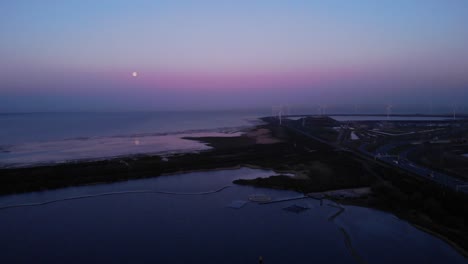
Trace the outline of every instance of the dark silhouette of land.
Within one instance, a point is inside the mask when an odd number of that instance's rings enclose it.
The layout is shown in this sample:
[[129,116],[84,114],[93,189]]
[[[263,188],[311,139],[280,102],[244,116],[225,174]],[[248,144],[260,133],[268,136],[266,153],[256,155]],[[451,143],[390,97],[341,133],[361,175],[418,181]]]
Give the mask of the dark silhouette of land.
[[[371,207],[391,212],[417,226],[441,236],[464,252],[468,249],[468,196],[399,168],[354,152],[342,147],[336,147],[340,132],[329,135],[324,127],[337,124],[329,118],[316,119],[315,137],[311,137],[297,130],[284,125],[280,126],[274,122],[259,126],[255,130],[270,131],[272,137],[277,138],[279,142],[268,144],[258,144],[259,140],[248,133],[238,137],[223,138],[219,137],[189,138],[207,143],[214,149],[197,153],[178,154],[165,158],[157,156],[136,156],[97,161],[77,162],[28,168],[0,169],[0,195],[37,191],[81,185],[87,185],[152,177],[189,171],[217,169],[244,166],[248,166],[272,169],[279,173],[270,177],[250,180],[236,180],[236,184],[250,185],[262,187],[294,190],[305,194],[314,192],[363,187],[370,187],[372,193],[357,197],[329,197],[342,203]],[[288,172],[295,173],[293,177],[283,174]]]

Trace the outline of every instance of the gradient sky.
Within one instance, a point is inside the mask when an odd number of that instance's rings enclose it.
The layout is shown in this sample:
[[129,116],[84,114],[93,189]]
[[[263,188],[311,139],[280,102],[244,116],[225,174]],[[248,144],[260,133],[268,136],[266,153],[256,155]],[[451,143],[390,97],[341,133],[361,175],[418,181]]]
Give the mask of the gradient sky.
[[[69,0],[12,0],[0,2],[0,111],[59,111],[204,109],[267,106],[274,104],[314,104],[318,103],[345,104],[382,103],[460,105],[468,100],[468,0],[389,0],[243,1],[201,1]],[[138,71],[138,77],[132,77],[132,71]]]

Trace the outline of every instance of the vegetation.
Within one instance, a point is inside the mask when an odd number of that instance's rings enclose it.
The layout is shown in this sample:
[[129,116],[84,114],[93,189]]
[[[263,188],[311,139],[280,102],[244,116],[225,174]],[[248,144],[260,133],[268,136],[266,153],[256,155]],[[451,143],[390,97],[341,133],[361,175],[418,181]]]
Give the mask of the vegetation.
[[417,226],[423,227],[445,237],[454,242],[465,251],[465,256],[468,249],[468,207],[468,197],[465,195],[442,187],[434,183],[420,179],[412,175],[394,169],[379,167],[374,168],[381,175],[384,180],[377,183],[372,186],[372,195],[365,198],[347,202],[376,208],[389,211]]
[[[78,162],[28,168],[0,169],[0,194],[8,194],[60,188],[71,186],[83,185],[159,176],[165,174],[194,170],[199,170],[223,168],[249,164],[280,170],[291,170],[290,164],[312,159],[318,159],[317,154],[295,148],[293,144],[299,144],[302,139],[298,138],[294,140],[268,145],[255,144],[255,140],[245,136],[240,137],[216,138],[209,137],[196,139],[215,147],[215,149],[198,153],[192,153],[170,156],[167,161],[158,156],[137,156],[107,160],[87,162]],[[283,128],[266,126],[277,136],[285,138],[290,136]],[[329,150],[328,146],[318,143],[307,144],[312,148]],[[288,163],[284,163],[285,157]]]
[[468,159],[451,150],[457,147],[449,146],[443,146],[443,144],[433,144],[427,143],[420,146],[413,151],[409,154],[409,158],[413,161],[431,169],[457,177],[464,180],[468,180]]
[[234,183],[256,186],[296,190],[305,193],[356,187],[372,186],[373,193],[367,197],[343,200],[340,202],[376,208],[389,211],[418,226],[423,227],[447,238],[468,251],[468,198],[462,195],[389,166],[362,159],[347,152],[335,151],[328,145],[312,140],[283,127],[269,125],[261,126],[270,130],[274,136],[283,140],[279,143],[266,145],[255,144],[255,140],[246,136],[227,138],[217,138],[209,137],[195,139],[206,143],[216,148],[205,152],[174,155],[166,159],[156,156],[138,156],[91,162],[70,163],[30,168],[0,169],[0,194],[6,194],[36,191],[73,186],[110,182],[149,177],[194,170],[201,170],[234,167],[247,164],[287,172],[295,172],[295,176],[278,175],[263,179],[239,180]]
[[[286,162],[291,170],[296,172],[297,176],[293,177],[282,175],[265,178],[260,178],[248,180],[242,179],[234,181],[234,183],[244,185],[251,185],[259,187],[267,187],[281,189],[288,189],[306,193],[349,188],[354,188],[366,186],[370,186],[376,180],[373,176],[366,172],[360,163],[356,161],[346,153],[324,152],[319,160],[308,161],[301,163],[292,163]],[[340,164],[340,166],[335,166],[335,164]]]

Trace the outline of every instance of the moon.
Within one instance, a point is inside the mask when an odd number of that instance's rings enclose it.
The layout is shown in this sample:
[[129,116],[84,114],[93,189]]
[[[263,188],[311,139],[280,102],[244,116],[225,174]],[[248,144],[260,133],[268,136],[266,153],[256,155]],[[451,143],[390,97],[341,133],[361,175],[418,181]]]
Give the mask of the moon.
[[132,76],[135,77],[139,76],[138,75],[138,74],[135,70],[133,73],[132,71]]

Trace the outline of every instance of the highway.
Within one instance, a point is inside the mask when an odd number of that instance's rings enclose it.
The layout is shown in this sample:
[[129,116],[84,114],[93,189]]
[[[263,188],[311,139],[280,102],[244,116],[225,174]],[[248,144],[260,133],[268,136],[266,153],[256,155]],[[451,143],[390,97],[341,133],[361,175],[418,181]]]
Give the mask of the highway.
[[[408,144],[412,142],[411,140],[405,140],[405,141],[393,143],[386,144],[378,148],[372,153],[366,151],[366,154],[373,155],[377,159],[386,163],[400,168],[404,170],[409,171],[419,176],[437,183],[448,187],[460,192],[468,193],[468,182],[462,180],[446,174],[438,172],[417,164],[411,162],[407,157],[408,153],[414,149],[410,148],[400,153],[398,157],[385,155],[389,153],[388,152],[397,147]],[[460,188],[460,186],[465,186],[464,188]]]
[[[385,163],[389,165],[414,174],[420,177],[434,182],[441,185],[463,193],[468,194],[468,182],[443,173],[433,171],[425,167],[413,163],[406,159],[404,155],[398,159],[398,157],[382,155],[376,155],[379,153],[384,154],[395,147],[407,143],[407,142],[388,144],[379,148],[374,152],[370,152],[365,149],[366,144],[362,144],[356,151],[343,147],[335,143],[332,143],[317,137],[311,134],[302,126],[297,125],[294,121],[283,119],[282,125],[291,129],[312,139],[328,145],[336,149],[350,152],[358,156],[362,157],[362,154],[368,158],[374,159]],[[271,118],[272,122],[275,118]]]
[[[378,148],[374,153],[367,153],[375,156],[379,160],[397,167],[404,170],[409,171],[419,176],[424,178],[435,182],[441,185],[446,186],[460,192],[468,193],[468,182],[462,180],[449,175],[432,170],[420,165],[413,163],[406,158],[411,149],[405,151],[399,154],[399,158],[384,155],[380,156],[378,154],[385,154],[392,149],[399,146],[403,145],[408,144],[408,140],[404,142],[387,144]],[[464,188],[460,188],[460,186],[465,186]]]

